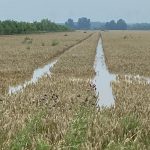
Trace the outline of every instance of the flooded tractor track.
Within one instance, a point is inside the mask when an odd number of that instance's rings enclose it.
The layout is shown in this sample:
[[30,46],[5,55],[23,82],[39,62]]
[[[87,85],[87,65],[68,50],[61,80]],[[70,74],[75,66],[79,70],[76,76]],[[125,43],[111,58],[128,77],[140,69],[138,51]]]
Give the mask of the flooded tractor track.
[[60,54],[59,52],[58,56],[54,56],[56,57],[49,63],[40,68],[34,70],[32,77],[29,81],[26,81],[22,84],[21,84],[14,86],[9,86],[8,94],[10,95],[15,94],[21,91],[29,85],[37,83],[39,79],[47,75],[51,75],[51,70],[55,64],[56,64],[59,59],[60,56],[64,54],[64,53],[72,48],[76,47],[77,46],[83,42],[91,37],[94,33],[92,33],[85,38],[81,40],[69,47],[64,49]]
[[137,76],[129,75],[122,75],[114,74],[110,73],[107,67],[105,60],[104,49],[103,51],[102,37],[100,37],[97,47],[96,54],[95,62],[94,67],[96,74],[96,75],[92,83],[96,86],[96,93],[98,97],[98,98],[97,102],[98,106],[103,107],[110,107],[115,105],[115,97],[113,94],[112,86],[112,82],[118,82],[118,83],[122,81],[129,82],[127,83],[131,84],[135,81],[139,84],[150,84],[150,78],[148,78],[143,76],[135,75]]
[[116,75],[110,73],[107,68],[105,61],[105,59],[102,43],[102,38],[100,38],[98,44],[96,52],[96,58],[94,67],[95,69],[96,75],[93,81],[93,85],[94,83],[96,86],[96,92],[98,96],[98,105],[101,106],[107,106],[109,107],[114,104],[114,97],[112,91],[111,82],[116,80]]

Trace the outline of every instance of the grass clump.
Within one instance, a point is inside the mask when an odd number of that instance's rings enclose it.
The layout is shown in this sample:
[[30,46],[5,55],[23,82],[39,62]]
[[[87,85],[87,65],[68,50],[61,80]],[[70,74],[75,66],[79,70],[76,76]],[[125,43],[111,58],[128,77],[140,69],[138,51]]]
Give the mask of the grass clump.
[[25,44],[32,44],[33,40],[32,38],[26,37],[25,37],[22,43]]
[[45,43],[43,41],[41,45],[44,46],[45,46]]
[[60,43],[56,40],[53,40],[51,45],[54,46],[58,45]]
[[26,49],[29,50],[32,48],[29,46],[28,45]]

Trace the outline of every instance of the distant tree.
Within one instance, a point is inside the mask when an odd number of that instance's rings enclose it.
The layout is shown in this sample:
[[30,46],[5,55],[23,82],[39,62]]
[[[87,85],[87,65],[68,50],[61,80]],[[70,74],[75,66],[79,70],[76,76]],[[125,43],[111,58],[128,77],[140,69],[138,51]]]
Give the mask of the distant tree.
[[127,26],[126,22],[122,19],[119,19],[117,22],[117,29],[120,30],[127,30]]
[[128,25],[128,29],[131,30],[150,30],[150,23],[135,23],[137,24],[132,24]]
[[0,34],[4,34],[4,29],[2,24],[1,23],[0,21]]
[[43,30],[45,30],[46,31],[50,29],[49,25],[50,23],[51,22],[47,19],[45,19],[41,20],[42,31]]
[[10,24],[11,30],[11,34],[14,34],[12,33],[17,34],[18,30],[17,32],[17,28],[16,24],[18,24],[14,21],[11,21]]
[[114,20],[110,20],[112,21],[106,23],[105,26],[106,29],[111,30],[116,30],[116,22]]
[[77,24],[78,29],[90,29],[91,25],[90,19],[88,19],[84,17],[80,18],[79,17]]
[[123,19],[119,19],[117,22],[117,24],[114,20],[110,20],[112,21],[106,23],[105,25],[105,29],[112,30],[126,30],[127,29],[127,25],[125,21]]
[[75,27],[75,25],[73,19],[69,18],[67,22],[65,24],[66,26],[72,29],[76,28]]
[[7,23],[4,28],[4,34],[12,34],[12,29]]

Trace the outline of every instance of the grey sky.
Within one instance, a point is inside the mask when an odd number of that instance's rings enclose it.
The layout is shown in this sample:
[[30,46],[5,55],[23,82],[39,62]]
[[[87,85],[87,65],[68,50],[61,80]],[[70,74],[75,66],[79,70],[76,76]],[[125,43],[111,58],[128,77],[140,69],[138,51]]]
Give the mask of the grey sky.
[[131,23],[132,22],[150,22],[150,0],[0,0],[0,20],[13,19],[13,20],[32,21],[39,20],[43,18],[48,18],[53,21],[58,22],[63,22],[67,20],[67,18],[73,18],[76,22],[77,18],[84,16],[89,18],[93,21],[107,21],[111,19],[115,19],[124,18],[127,22]]

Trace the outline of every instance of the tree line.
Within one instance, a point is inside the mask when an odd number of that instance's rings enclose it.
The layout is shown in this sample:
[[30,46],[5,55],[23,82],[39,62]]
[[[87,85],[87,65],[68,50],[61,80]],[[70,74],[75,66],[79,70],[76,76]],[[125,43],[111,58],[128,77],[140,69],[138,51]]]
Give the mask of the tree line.
[[122,19],[120,19],[116,22],[113,20],[109,22],[107,22],[103,28],[103,29],[112,30],[150,30],[150,23],[142,23],[128,24]]
[[127,30],[128,27],[126,22],[122,19],[120,19],[116,22],[113,20],[109,21],[111,22],[106,22],[105,27],[105,29],[110,30]]
[[19,22],[11,20],[1,21],[0,22],[0,35],[4,35],[17,34],[25,34],[29,33],[44,32],[51,32],[56,31],[54,32],[63,31],[67,31],[68,29],[67,27],[62,25],[58,25],[54,23],[47,19],[44,19],[39,22],[35,22],[31,23],[27,22]]
[[[90,21],[91,20],[85,17],[81,17],[83,18],[79,18],[77,22],[74,22],[74,20],[70,18],[66,21],[65,25],[70,28],[73,29],[82,29],[80,30],[85,29],[92,29],[92,22]],[[120,19],[116,22],[113,20],[112,20],[109,22],[104,23],[104,25],[99,27],[99,28],[109,30],[127,30],[128,27],[126,22],[122,19]]]
[[150,23],[135,23],[137,24],[132,24],[128,25],[128,29],[131,30],[150,30]]

